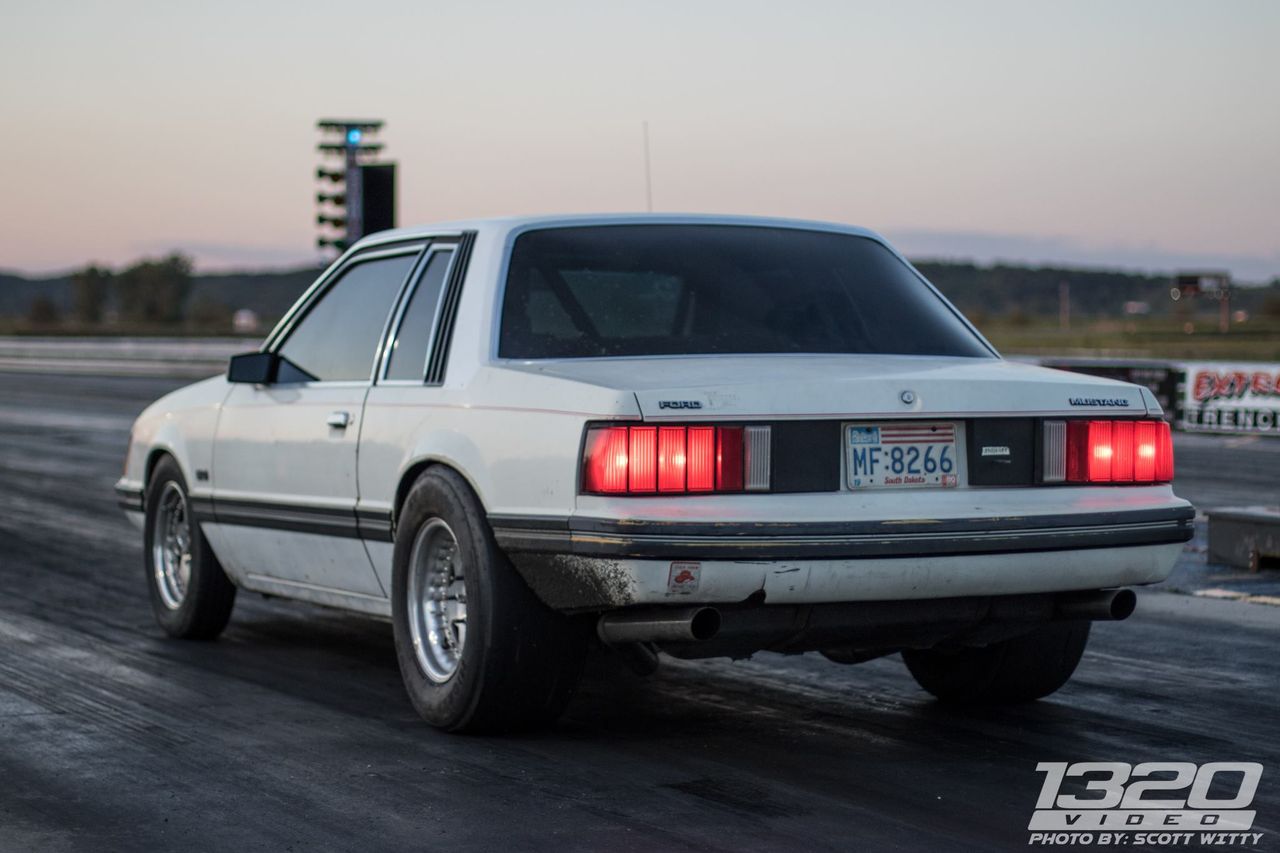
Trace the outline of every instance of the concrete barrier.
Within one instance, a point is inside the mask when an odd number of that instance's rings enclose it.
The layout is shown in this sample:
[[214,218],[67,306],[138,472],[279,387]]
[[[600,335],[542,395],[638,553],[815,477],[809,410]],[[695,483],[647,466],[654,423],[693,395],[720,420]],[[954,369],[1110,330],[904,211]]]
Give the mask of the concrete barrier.
[[1280,507],[1253,506],[1215,509],[1208,512],[1208,558],[1211,563],[1223,563],[1256,572],[1263,568],[1280,567]]

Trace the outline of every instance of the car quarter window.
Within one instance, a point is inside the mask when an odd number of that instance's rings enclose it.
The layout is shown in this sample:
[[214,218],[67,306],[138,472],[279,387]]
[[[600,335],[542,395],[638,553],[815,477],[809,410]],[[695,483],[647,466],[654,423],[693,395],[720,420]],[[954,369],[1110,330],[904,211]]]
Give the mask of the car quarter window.
[[326,289],[290,333],[278,351],[288,364],[282,366],[281,381],[352,381],[369,380],[378,343],[394,300],[417,258],[416,252],[356,262],[341,273],[336,281]]
[[437,309],[453,254],[452,249],[432,252],[404,310],[389,351],[386,380],[424,381],[427,355],[430,346]]

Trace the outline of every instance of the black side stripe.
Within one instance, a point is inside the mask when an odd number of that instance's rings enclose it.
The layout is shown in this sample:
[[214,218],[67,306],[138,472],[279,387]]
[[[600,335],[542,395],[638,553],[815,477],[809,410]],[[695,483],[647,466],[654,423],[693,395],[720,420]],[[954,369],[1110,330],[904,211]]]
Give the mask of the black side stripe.
[[465,231],[460,237],[442,301],[441,313],[432,347],[426,375],[426,385],[438,385],[443,383],[445,374],[455,318],[461,294],[462,286],[476,237],[476,231]]
[[312,507],[237,500],[217,500],[212,507],[217,523],[316,534],[344,538],[358,538],[359,532],[354,510]]
[[207,496],[188,496],[188,504],[194,517],[199,521],[210,520],[214,520],[213,515],[213,502],[211,497]]
[[368,510],[362,509],[356,511],[361,538],[369,541],[390,542],[394,541],[391,512],[382,510]]
[[127,511],[143,511],[143,493],[140,488],[122,487],[116,485],[115,490],[117,497],[117,506]]
[[216,500],[194,497],[189,499],[191,509],[197,520],[222,524],[306,533],[342,538],[361,538],[373,541],[392,541],[390,513],[385,511],[330,508],[247,500]]

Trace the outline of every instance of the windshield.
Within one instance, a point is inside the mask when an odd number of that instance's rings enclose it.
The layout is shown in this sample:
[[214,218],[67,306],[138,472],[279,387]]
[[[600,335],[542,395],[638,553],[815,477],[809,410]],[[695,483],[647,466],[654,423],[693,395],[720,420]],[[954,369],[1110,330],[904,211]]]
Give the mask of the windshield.
[[536,230],[519,235],[513,247],[502,313],[499,356],[514,359],[579,358],[687,354],[858,353],[991,357],[991,353],[944,302],[890,251],[874,239],[837,233],[751,226],[697,225],[612,225]]

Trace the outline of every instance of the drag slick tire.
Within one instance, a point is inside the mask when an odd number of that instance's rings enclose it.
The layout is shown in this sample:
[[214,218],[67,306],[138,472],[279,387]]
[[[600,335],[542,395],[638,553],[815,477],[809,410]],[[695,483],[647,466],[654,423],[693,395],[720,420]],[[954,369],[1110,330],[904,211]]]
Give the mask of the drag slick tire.
[[236,588],[226,576],[192,515],[185,478],[175,460],[167,456],[157,463],[148,483],[145,499],[144,557],[148,590],[156,621],[172,637],[206,641],[216,638],[226,626],[235,602]]
[[497,546],[478,500],[466,482],[454,471],[440,466],[429,468],[411,488],[397,522],[392,589],[392,611],[396,650],[401,674],[413,706],[430,725],[454,732],[487,732],[529,729],[550,724],[560,716],[580,676],[587,643],[587,632],[569,618],[548,608],[534,595]]
[[1049,695],[1064,685],[1075,671],[1088,640],[1090,623],[1086,621],[1053,622],[1027,634],[982,647],[953,649],[905,650],[902,655],[910,672],[920,686],[943,702],[958,704],[1011,704],[1032,701]]

